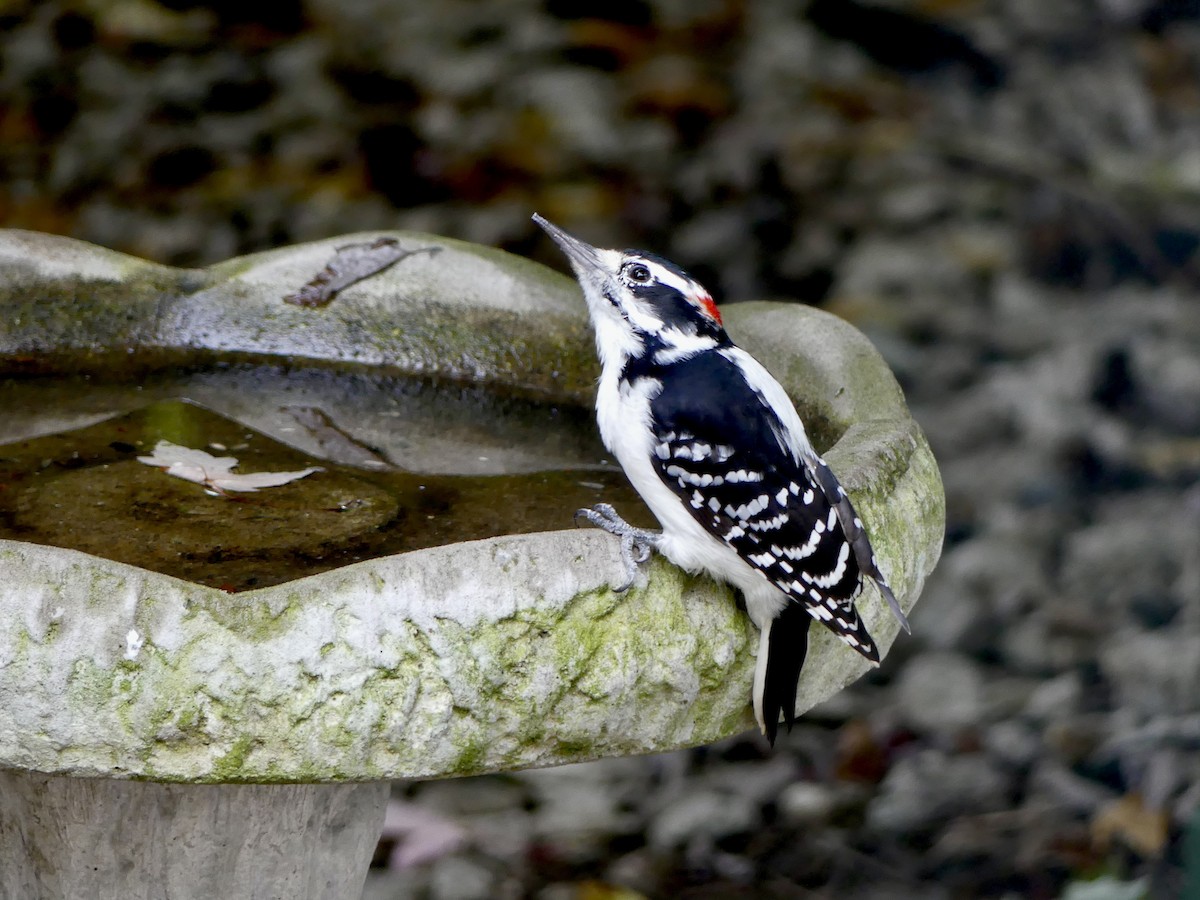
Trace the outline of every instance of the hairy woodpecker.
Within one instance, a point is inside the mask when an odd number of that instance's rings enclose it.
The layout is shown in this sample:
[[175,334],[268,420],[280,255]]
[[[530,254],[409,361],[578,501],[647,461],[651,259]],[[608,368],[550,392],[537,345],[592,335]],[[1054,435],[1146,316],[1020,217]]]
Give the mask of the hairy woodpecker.
[[752,699],[758,725],[773,745],[781,714],[790,729],[794,720],[798,678],[806,656],[810,621],[817,619],[868,660],[879,662],[879,652],[854,606],[865,574],[872,579],[905,630],[909,624],[879,569],[864,526],[833,472],[811,447],[803,425],[784,389],[759,362],[731,342],[710,294],[676,265],[646,251],[600,249],[582,242],[535,213],[534,219],[564,251],[584,292],[602,366],[595,409],[602,439],[663,529],[657,533],[629,526],[607,503],[576,514],[620,537],[629,585],[653,549],[686,571],[703,571],[740,589],[750,616],[761,631]]

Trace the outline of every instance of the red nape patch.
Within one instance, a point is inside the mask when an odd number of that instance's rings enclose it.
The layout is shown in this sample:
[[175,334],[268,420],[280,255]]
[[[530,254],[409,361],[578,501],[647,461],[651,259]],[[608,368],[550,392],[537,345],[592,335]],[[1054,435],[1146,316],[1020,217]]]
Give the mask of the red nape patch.
[[722,319],[719,310],[710,295],[706,294],[699,294],[698,300],[701,307],[706,313],[720,325],[723,325]]

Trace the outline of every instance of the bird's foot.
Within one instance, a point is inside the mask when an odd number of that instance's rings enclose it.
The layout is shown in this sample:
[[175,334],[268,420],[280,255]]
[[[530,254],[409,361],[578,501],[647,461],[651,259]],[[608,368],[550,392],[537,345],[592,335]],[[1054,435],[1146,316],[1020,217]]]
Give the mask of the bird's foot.
[[583,518],[593,525],[619,537],[622,559],[625,566],[627,578],[623,584],[612,588],[618,592],[623,592],[633,585],[638,573],[638,565],[647,561],[653,551],[657,549],[660,533],[632,526],[620,517],[612,506],[606,503],[600,503],[589,509],[578,509],[575,515],[576,520]]

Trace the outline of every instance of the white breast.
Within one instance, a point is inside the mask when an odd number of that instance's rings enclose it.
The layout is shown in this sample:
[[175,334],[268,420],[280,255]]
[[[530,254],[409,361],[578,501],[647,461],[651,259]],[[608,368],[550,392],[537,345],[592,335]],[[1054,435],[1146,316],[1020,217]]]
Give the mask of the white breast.
[[664,529],[658,550],[677,566],[691,572],[707,572],[715,578],[733,584],[745,595],[748,612],[759,627],[779,613],[787,601],[786,596],[771,584],[763,574],[742,560],[730,546],[704,529],[692,516],[678,496],[661,480],[653,465],[654,439],[651,427],[650,401],[662,390],[662,383],[651,379],[640,379],[632,385],[620,382],[616,366],[605,366],[600,382],[597,399],[597,418],[603,443],[616,458],[633,486]]

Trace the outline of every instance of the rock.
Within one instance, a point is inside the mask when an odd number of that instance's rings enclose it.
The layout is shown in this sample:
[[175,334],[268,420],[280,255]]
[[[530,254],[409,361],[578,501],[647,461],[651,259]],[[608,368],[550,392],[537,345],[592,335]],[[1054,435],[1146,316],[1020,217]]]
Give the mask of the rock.
[[1098,782],[1087,779],[1073,772],[1062,764],[1050,759],[1043,759],[1036,766],[1030,776],[1028,790],[1031,796],[1053,807],[1069,809],[1077,814],[1090,814],[1115,800],[1117,796],[1113,791]]
[[867,808],[867,823],[872,830],[886,835],[897,836],[937,826],[949,818],[967,813],[988,812],[1006,808],[1011,783],[983,754],[951,756],[937,750],[928,749],[919,751],[898,761],[888,773],[880,787],[879,793]]
[[647,848],[642,848],[614,859],[605,870],[605,880],[609,883],[631,891],[635,891],[647,897],[654,896],[662,866],[655,852]]
[[514,779],[502,776],[480,776],[469,781],[461,779],[428,781],[419,783],[412,791],[411,802],[437,811],[447,816],[469,818],[482,814],[503,811],[524,806],[529,793],[524,786]]
[[1123,880],[1110,875],[1103,875],[1097,878],[1085,881],[1073,881],[1067,885],[1061,896],[1062,900],[1140,900],[1148,895],[1149,884],[1147,879]]
[[491,868],[482,862],[469,857],[457,856],[448,856],[434,863],[429,879],[429,893],[432,900],[489,900],[498,896],[497,886],[498,876]]
[[764,805],[775,802],[786,787],[796,779],[796,762],[789,755],[778,754],[769,759],[761,761],[744,760],[735,763],[717,764],[704,773],[703,784],[714,789],[740,795],[759,805]]
[[648,789],[647,771],[634,759],[613,759],[525,772],[518,777],[532,788],[535,806],[532,812],[533,838],[550,849],[555,856],[565,861],[580,864],[601,856],[613,836],[638,833],[643,819],[635,810]]
[[1172,594],[1184,563],[1200,543],[1200,532],[1194,518],[1181,509],[1176,492],[1155,492],[1150,496],[1118,499],[1105,504],[1098,512],[1098,522],[1066,536],[1060,580],[1063,590],[1074,596],[1085,597],[1096,614],[1119,615],[1130,601],[1131,586],[1136,586],[1136,594]]
[[1031,553],[1037,553],[1023,535],[996,531],[980,535],[948,550],[931,582],[914,624],[916,637],[934,648],[970,653],[994,651],[997,640],[998,624],[1008,618],[1014,608],[1045,596],[1048,586],[1040,566],[1028,565]]
[[1012,623],[999,634],[999,642],[1004,661],[1009,668],[1025,674],[1043,675],[1059,672],[1084,664],[1094,657],[1094,641],[1072,633],[1062,628],[1047,608],[1035,608]]
[[838,803],[837,793],[831,785],[812,782],[797,782],[788,786],[779,796],[778,805],[780,813],[789,824],[804,828],[824,825],[837,807]]
[[992,757],[1017,770],[1025,770],[1036,760],[1042,749],[1042,742],[1038,734],[1028,725],[1016,718],[994,723],[987,727],[982,738],[984,748]]
[[1084,691],[1082,678],[1077,671],[1069,671],[1041,683],[1032,693],[1023,711],[1024,716],[1038,722],[1061,720],[1078,712]]
[[361,900],[397,900],[408,897],[417,896],[428,889],[428,873],[423,869],[414,869],[398,871],[372,868],[368,873],[364,886]]
[[1196,685],[1200,683],[1200,635],[1183,632],[1167,632],[1137,633],[1125,628],[1108,640],[1100,652],[1101,669],[1113,685],[1121,705],[1147,715],[1177,715],[1195,711]]
[[713,841],[751,831],[759,825],[760,817],[757,808],[749,799],[742,796],[712,791],[700,791],[683,796],[658,813],[650,823],[647,834],[650,845],[658,849],[680,848],[697,838]]
[[990,721],[1010,718],[1025,708],[1040,683],[1038,679],[1029,676],[995,675],[990,672],[984,686],[985,706],[985,720]]
[[983,680],[976,666],[960,655],[948,652],[925,653],[909,661],[900,674],[897,690],[897,699],[904,721],[920,731],[933,732],[950,732],[980,724],[985,717],[986,709]]

